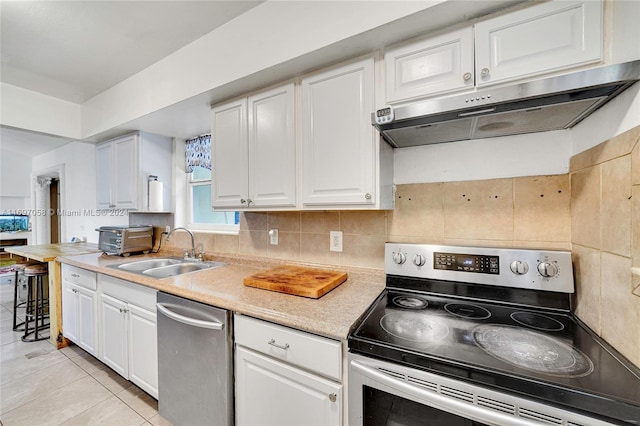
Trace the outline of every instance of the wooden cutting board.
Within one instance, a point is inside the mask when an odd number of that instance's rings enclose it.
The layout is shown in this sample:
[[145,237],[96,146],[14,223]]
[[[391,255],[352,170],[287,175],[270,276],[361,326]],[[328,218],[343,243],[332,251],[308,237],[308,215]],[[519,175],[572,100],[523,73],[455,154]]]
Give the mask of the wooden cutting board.
[[244,278],[244,285],[259,288],[300,296],[312,298],[319,298],[342,283],[347,280],[347,273],[320,269],[310,268],[288,265],[282,265]]

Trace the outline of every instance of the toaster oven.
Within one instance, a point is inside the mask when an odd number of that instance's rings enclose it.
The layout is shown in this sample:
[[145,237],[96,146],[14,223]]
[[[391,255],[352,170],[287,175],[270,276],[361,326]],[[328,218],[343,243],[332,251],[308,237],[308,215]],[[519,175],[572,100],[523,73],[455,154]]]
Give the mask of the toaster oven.
[[146,254],[150,252],[153,246],[153,228],[150,226],[104,226],[96,229],[99,233],[99,247],[105,254],[127,256],[133,253],[141,252]]

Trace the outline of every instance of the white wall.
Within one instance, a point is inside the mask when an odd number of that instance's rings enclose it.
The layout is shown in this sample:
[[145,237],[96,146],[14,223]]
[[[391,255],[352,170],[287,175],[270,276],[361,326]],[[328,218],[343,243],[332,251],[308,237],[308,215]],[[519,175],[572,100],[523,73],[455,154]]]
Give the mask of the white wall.
[[0,197],[11,197],[28,198],[31,196],[30,191],[30,180],[32,164],[30,156],[12,152],[4,151],[0,157]]
[[81,142],[73,142],[57,149],[38,156],[33,159],[33,173],[37,174],[42,171],[46,171],[56,166],[64,164],[65,173],[61,187],[62,192],[61,199],[61,207],[68,216],[61,217],[63,232],[61,242],[69,242],[72,237],[86,237],[89,242],[98,242],[98,234],[94,229],[103,225],[123,225],[128,224],[128,216],[103,216],[96,211],[95,151],[95,145]]
[[52,97],[4,83],[0,83],[0,124],[6,126],[78,139],[81,139],[81,109],[80,105]]
[[394,150],[394,184],[479,180],[520,176],[550,175],[567,173],[569,169],[569,160],[571,152],[571,140],[568,130],[464,141],[398,149]]

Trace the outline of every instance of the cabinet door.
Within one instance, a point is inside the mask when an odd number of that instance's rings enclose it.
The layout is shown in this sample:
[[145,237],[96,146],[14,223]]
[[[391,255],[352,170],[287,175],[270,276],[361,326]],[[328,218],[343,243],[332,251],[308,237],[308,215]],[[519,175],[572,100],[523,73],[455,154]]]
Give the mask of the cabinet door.
[[306,78],[302,82],[303,105],[302,110],[303,141],[302,145],[303,167],[303,204],[308,205],[366,205],[375,204],[375,171],[374,162],[377,158],[373,130],[370,117],[374,107],[374,63],[372,58],[343,66]]
[[555,1],[538,4],[528,8],[481,22],[475,25],[476,61],[476,82],[478,86],[520,77],[565,69],[571,67],[600,61],[602,57],[602,3],[598,1]]
[[469,27],[441,35],[418,41],[391,49],[386,52],[384,58],[386,70],[386,97],[388,104],[409,99],[474,87],[474,57],[473,28]]
[[113,146],[110,142],[96,146],[96,178],[97,208],[100,209],[107,209],[115,207],[113,200],[111,176],[113,175],[112,165],[113,161]]
[[244,348],[236,346],[236,369],[235,386],[237,425],[289,426],[308,425],[340,425],[342,421],[342,385],[320,377]]
[[63,335],[67,338],[75,343],[79,343],[78,328],[78,292],[77,287],[64,281],[62,283],[62,317]]
[[131,209],[138,209],[139,166],[138,157],[138,139],[136,135],[132,135],[127,137],[113,141],[114,159],[113,181],[114,183],[114,200],[116,208]]
[[248,99],[248,113],[249,131],[248,135],[249,147],[249,197],[251,201],[249,207],[288,206],[296,206],[296,148],[294,114],[294,84],[288,85],[253,96]]
[[128,347],[126,312],[127,308],[127,304],[119,300],[104,294],[100,294],[100,360],[109,366],[122,376],[128,378]]
[[129,333],[128,340],[129,352],[129,376],[130,380],[154,397],[158,398],[158,373],[157,350],[157,336],[156,313],[140,308],[134,305],[128,304],[129,326]]
[[212,161],[213,165],[212,202],[214,208],[232,208],[247,207],[248,189],[248,150],[247,127],[247,108],[246,98],[212,108]]
[[79,287],[77,292],[78,300],[78,310],[79,326],[78,339],[76,343],[88,352],[94,356],[98,355],[97,346],[98,339],[97,338],[97,301],[96,292]]

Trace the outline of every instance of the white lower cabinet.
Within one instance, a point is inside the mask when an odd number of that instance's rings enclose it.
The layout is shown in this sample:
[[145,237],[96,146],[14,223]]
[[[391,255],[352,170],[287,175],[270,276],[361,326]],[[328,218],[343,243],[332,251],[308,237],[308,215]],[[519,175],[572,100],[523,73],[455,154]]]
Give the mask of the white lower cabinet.
[[155,308],[156,290],[112,277],[100,274],[99,278],[100,300],[99,312],[100,360],[109,366],[125,378],[131,381],[154,397],[158,397],[157,338],[156,315]]
[[236,422],[238,426],[249,425],[278,426],[341,425],[343,413],[343,386],[341,382],[341,343],[336,341],[241,315],[236,315],[234,328],[236,345],[235,354],[235,396]]
[[122,301],[109,296],[105,294],[100,294],[100,328],[101,348],[100,359],[119,374],[128,379],[129,370],[128,367],[128,348],[126,312],[127,304]]
[[62,308],[63,336],[70,340],[94,356],[98,355],[96,274],[93,272],[67,265],[62,266]]

